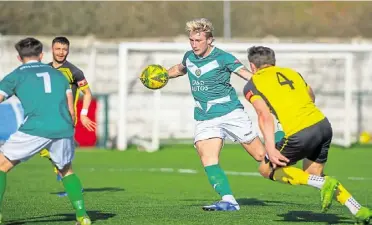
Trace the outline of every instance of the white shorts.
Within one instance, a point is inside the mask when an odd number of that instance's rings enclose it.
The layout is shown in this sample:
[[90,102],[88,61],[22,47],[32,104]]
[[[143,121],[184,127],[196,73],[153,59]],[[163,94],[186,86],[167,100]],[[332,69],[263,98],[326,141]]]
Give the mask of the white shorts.
[[52,139],[30,135],[19,131],[17,131],[9,137],[9,138],[0,148],[0,152],[2,152],[7,159],[12,160],[26,161],[34,155],[44,149],[48,149],[50,154],[51,159],[58,169],[62,169],[68,164],[72,162],[74,156],[75,148],[74,141],[72,137],[70,138]]
[[244,143],[249,143],[254,140],[254,138],[258,137],[258,134],[256,130],[252,125],[252,122],[249,117],[247,113],[242,109],[237,109],[223,116],[203,121],[196,121],[195,131],[194,144],[198,141],[217,137],[225,140],[226,137],[235,142]]

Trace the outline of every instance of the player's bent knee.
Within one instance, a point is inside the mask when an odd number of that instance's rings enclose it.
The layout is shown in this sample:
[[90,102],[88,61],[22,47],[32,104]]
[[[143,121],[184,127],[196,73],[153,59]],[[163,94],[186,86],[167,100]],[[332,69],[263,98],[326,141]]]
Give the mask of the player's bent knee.
[[270,173],[271,175],[272,170],[269,165],[270,164],[267,164],[263,162],[262,162],[259,168],[259,173],[264,177],[269,179],[270,177]]
[[264,160],[265,154],[264,152],[257,152],[257,153],[253,155],[253,158],[258,162],[260,162]]
[[72,165],[70,164],[66,164],[68,165],[64,166],[64,168],[60,169],[58,169],[61,176],[64,177],[70,175],[74,173],[72,169]]

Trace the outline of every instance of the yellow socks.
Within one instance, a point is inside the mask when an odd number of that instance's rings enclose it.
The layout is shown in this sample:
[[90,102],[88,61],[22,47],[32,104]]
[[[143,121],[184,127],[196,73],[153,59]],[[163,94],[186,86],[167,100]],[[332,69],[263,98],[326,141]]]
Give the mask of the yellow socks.
[[346,206],[350,211],[353,215],[356,215],[357,211],[358,212],[361,207],[361,206],[352,196],[340,183],[339,185],[336,194],[336,198],[339,203]]
[[276,169],[275,170],[270,178],[273,180],[278,181],[283,183],[287,183],[293,185],[307,185],[309,177],[309,174],[298,168],[289,166],[289,167],[278,168]]
[[[272,173],[270,177],[272,180],[293,185],[306,185],[314,187],[318,189],[322,188],[325,181],[324,177],[313,175],[307,173],[302,170],[295,167],[290,166],[288,167],[278,168]],[[339,184],[336,194],[336,198],[338,202],[347,207],[354,216],[357,213],[361,207],[361,206],[343,186]]]

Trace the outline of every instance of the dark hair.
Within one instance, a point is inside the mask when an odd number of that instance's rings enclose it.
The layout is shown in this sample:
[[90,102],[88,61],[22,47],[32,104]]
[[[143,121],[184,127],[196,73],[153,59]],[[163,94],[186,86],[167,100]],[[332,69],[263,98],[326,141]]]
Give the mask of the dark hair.
[[56,43],[64,44],[70,46],[70,42],[69,41],[66,37],[60,36],[59,37],[55,37],[52,42],[52,46],[53,45]]
[[32,57],[39,56],[42,52],[43,50],[43,46],[41,42],[34,38],[30,37],[21,40],[15,44],[15,48],[17,51],[21,59],[25,58],[26,57]]
[[275,56],[275,52],[271,49],[267,47],[261,46],[254,46],[248,49],[248,59],[250,63],[254,64],[257,68],[261,68],[264,65],[270,65],[275,66],[276,61]]

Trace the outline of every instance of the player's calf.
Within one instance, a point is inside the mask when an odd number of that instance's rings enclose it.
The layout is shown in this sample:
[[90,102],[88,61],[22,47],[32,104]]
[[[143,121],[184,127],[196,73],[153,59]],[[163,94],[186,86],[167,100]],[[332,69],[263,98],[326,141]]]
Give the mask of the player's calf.
[[258,162],[261,162],[263,159],[264,161],[265,153],[265,149],[262,143],[258,137],[255,137],[251,142],[247,143],[241,143],[241,144],[246,151]]
[[63,168],[59,170],[63,178],[62,177],[62,182],[65,188],[65,190],[70,201],[76,212],[76,217],[79,218],[89,218],[86,211],[85,206],[85,204],[81,190],[82,190],[82,185],[77,175],[73,173],[72,167],[70,163]]

